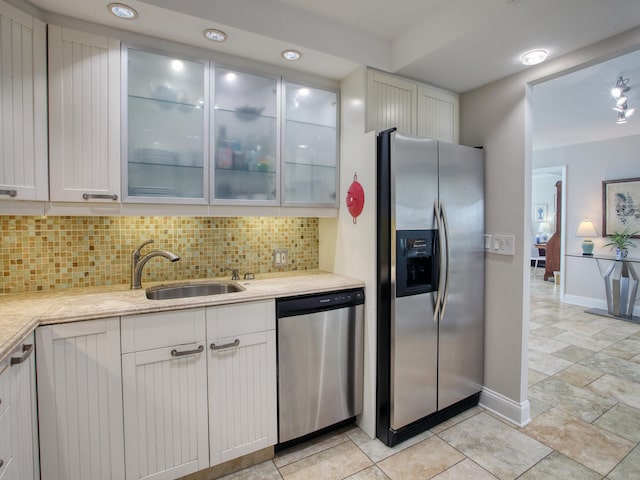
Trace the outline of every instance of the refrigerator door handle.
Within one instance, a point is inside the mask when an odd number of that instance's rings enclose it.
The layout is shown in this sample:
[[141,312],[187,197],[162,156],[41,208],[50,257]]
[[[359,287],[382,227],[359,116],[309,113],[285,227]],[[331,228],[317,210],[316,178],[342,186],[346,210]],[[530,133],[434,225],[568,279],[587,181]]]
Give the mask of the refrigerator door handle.
[[448,224],[445,207],[442,201],[440,205],[441,222],[443,227],[445,242],[444,252],[445,260],[445,279],[442,297],[442,304],[440,308],[440,319],[441,321],[444,317],[448,296],[449,284],[449,270],[450,258],[449,239]]
[[438,239],[440,247],[439,250],[439,274],[437,294],[435,301],[433,312],[434,322],[437,323],[440,317],[440,311],[442,303],[443,288],[440,287],[444,284],[444,251],[443,247],[444,243],[444,233],[438,199],[436,199],[434,203],[434,208],[436,223],[438,234]]

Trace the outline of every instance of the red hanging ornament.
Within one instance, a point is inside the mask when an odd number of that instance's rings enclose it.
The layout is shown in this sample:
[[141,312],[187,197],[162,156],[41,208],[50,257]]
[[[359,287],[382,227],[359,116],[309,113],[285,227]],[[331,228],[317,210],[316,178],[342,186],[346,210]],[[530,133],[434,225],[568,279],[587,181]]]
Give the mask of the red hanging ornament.
[[357,175],[358,174],[354,173],[354,180],[350,186],[347,192],[346,201],[346,205],[349,211],[353,218],[353,223],[356,224],[357,223],[356,218],[360,215],[363,210],[364,204],[364,191],[362,186],[357,180]]

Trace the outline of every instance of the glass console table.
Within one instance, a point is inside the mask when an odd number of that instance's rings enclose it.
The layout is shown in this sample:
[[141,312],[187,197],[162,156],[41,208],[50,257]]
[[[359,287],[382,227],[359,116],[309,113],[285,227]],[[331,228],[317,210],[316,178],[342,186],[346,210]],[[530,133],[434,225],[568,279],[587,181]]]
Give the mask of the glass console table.
[[575,255],[568,255],[571,256],[594,259],[597,263],[599,271],[604,280],[606,295],[607,307],[607,311],[595,308],[586,312],[619,318],[638,323],[640,323],[640,317],[632,315],[637,295],[639,278],[634,267],[640,265],[640,259],[634,258],[629,258],[622,260],[617,260],[615,256],[607,255],[595,255],[591,256]]

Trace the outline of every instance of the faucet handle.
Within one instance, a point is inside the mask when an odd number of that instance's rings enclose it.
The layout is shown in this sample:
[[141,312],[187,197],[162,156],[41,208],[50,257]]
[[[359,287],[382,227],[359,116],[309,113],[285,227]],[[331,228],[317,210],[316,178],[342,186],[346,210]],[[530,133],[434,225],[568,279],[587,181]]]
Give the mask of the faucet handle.
[[136,256],[139,255],[142,249],[143,248],[147,245],[154,243],[154,240],[152,239],[148,239],[150,240],[145,241],[136,248],[131,254]]

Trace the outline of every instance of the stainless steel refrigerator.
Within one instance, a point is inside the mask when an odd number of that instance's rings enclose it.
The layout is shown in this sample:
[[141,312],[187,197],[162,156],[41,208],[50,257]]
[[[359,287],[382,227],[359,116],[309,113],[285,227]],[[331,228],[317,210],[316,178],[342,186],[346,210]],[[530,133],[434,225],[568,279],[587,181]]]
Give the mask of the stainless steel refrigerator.
[[392,446],[445,420],[478,403],[483,377],[484,274],[484,155],[482,150],[428,139],[403,135],[392,129],[378,134],[378,186],[377,371],[377,437],[386,444]]

